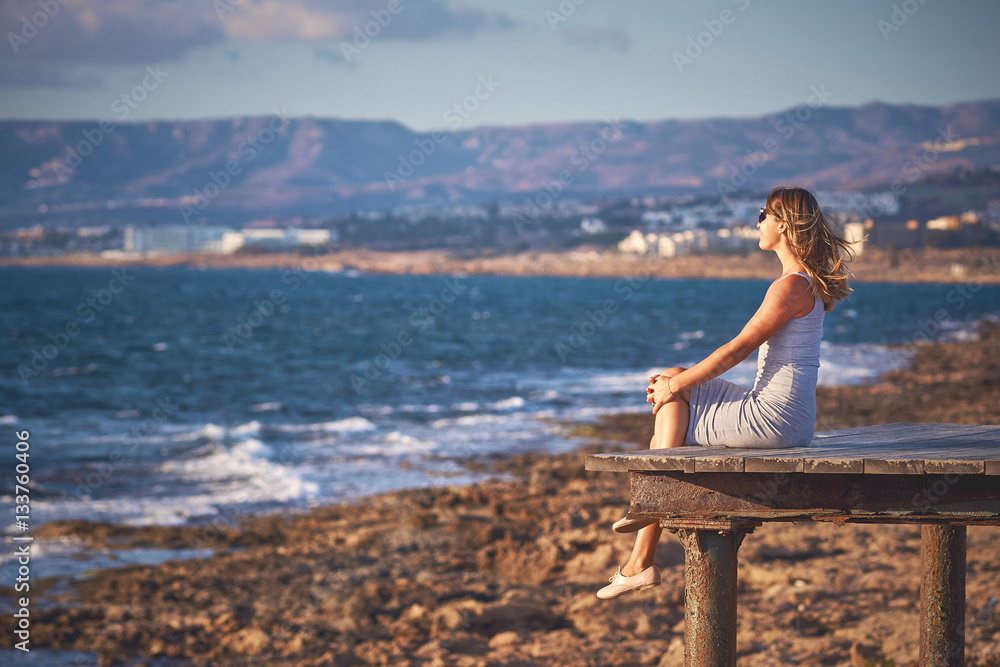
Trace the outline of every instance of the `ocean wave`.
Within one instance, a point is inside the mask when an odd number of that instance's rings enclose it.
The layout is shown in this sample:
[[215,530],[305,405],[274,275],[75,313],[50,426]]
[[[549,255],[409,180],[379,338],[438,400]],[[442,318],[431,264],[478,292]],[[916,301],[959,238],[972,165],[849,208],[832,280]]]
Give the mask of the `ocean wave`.
[[494,402],[488,405],[491,409],[500,410],[504,410],[516,408],[520,408],[525,406],[525,399],[519,396],[514,396],[509,398]]
[[307,424],[285,424],[267,425],[266,429],[280,432],[291,433],[326,432],[351,433],[376,430],[377,426],[366,418],[358,416],[326,422]]

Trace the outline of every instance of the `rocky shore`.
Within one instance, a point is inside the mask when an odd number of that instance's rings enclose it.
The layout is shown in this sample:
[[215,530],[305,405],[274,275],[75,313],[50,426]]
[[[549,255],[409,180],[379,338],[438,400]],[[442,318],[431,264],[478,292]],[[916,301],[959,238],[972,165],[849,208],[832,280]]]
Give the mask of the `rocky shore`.
[[[348,249],[322,254],[238,254],[232,255],[174,254],[132,259],[109,258],[91,254],[78,254],[46,257],[0,258],[0,266],[188,266],[198,268],[299,268],[303,270],[340,271],[350,269],[371,273],[404,274],[473,274],[582,277],[619,277],[638,274],[655,277],[721,278],[736,279],[772,279],[780,274],[780,264],[773,254],[757,251],[741,254],[691,255],[674,258],[662,258],[603,252],[582,248],[565,252],[525,252],[514,254],[479,252],[456,253],[440,250],[385,252],[362,249]],[[854,282],[891,282],[1000,283],[1000,247],[970,247],[951,249],[920,248],[890,251],[870,246],[850,264]]]
[[[468,487],[437,487],[386,494],[297,514],[239,517],[212,527],[122,527],[79,521],[49,522],[34,532],[37,541],[75,537],[93,548],[212,548],[213,557],[99,571],[77,583],[51,579],[32,583],[32,646],[98,652],[102,664],[152,664],[164,657],[199,665],[444,665],[479,666],[681,665],[683,653],[683,552],[676,538],[665,535],[658,551],[662,586],[612,601],[599,601],[594,594],[628,554],[633,538],[612,533],[609,526],[628,507],[626,476],[584,472],[584,456],[590,452],[641,448],[652,434],[652,418],[642,414],[613,416],[594,425],[568,426],[592,443],[578,451],[560,455],[533,454],[467,463],[495,479]],[[740,553],[739,665],[915,665],[918,656],[919,528],[914,526],[799,524],[766,524],[746,539]],[[911,367],[886,373],[875,384],[819,389],[819,430],[901,421],[1000,424],[1000,329],[990,329],[969,342],[919,345]],[[1000,528],[968,529],[967,665],[1000,665]],[[5,613],[0,623],[5,636],[12,637],[12,617]]]

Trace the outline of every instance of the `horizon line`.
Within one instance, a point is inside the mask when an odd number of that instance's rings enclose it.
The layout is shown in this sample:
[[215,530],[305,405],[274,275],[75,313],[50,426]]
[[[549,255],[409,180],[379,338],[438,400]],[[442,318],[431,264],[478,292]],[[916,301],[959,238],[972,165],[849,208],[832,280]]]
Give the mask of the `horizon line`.
[[[454,128],[442,127],[418,130],[397,119],[391,118],[355,118],[339,116],[323,116],[311,114],[287,115],[288,120],[316,120],[339,121],[351,123],[390,123],[398,125],[414,133],[427,134],[437,132],[452,132],[482,129],[518,129],[528,127],[582,125],[606,123],[610,121],[639,124],[720,120],[755,120],[783,114],[806,104],[801,104],[757,115],[714,115],[683,117],[665,117],[644,119],[604,118],[590,120],[540,121],[509,124],[484,124]],[[34,118],[0,117],[0,123],[93,123],[110,122],[116,125],[136,125],[148,123],[158,123],[215,122],[229,120],[263,118],[273,115],[273,111],[268,114],[262,113],[201,117],[175,118],[153,118],[138,120],[115,120],[108,118]],[[1000,96],[936,104],[929,104],[910,102],[887,102],[875,99],[852,105],[823,104],[815,109],[858,109],[870,106],[889,106],[905,108],[943,109],[958,106],[1000,102]]]

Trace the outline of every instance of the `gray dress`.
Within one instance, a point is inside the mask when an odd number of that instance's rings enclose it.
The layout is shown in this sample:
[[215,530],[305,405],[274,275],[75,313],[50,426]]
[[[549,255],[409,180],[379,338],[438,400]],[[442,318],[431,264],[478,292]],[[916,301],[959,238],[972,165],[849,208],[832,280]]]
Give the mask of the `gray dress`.
[[[760,346],[756,379],[752,390],[717,377],[690,389],[690,415],[686,438],[687,444],[692,445],[756,448],[792,447],[809,445],[814,435],[816,416],[816,386],[825,311],[822,299],[817,298],[811,312],[801,317],[791,319]],[[797,274],[809,278],[805,273],[795,272],[782,278]]]

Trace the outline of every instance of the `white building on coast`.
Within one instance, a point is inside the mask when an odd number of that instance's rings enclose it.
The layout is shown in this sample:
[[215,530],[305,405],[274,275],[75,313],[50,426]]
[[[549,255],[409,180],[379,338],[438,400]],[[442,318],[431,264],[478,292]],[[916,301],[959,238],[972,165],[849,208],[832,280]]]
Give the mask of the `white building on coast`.
[[203,227],[187,225],[138,226],[128,225],[124,233],[124,252],[143,255],[154,254],[189,253],[232,254],[243,248],[280,251],[304,247],[322,246],[337,241],[337,235],[329,229],[265,228],[249,228],[238,230],[220,227]]
[[736,252],[756,249],[759,238],[759,230],[751,227],[738,226],[733,228],[723,228],[713,231],[702,229],[691,229],[670,233],[644,233],[639,230],[634,230],[618,244],[618,250],[623,253],[644,255],[651,254],[667,258],[671,258],[694,253],[711,252]]

